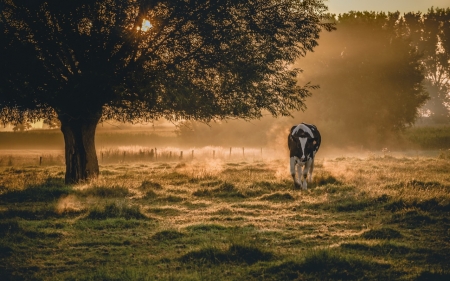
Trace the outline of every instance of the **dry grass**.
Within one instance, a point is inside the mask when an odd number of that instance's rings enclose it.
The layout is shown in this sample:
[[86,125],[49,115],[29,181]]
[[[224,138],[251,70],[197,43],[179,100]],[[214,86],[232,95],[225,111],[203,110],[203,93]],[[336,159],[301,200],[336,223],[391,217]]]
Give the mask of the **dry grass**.
[[450,220],[450,183],[449,162],[446,158],[374,156],[363,158],[347,158],[319,159],[313,183],[307,191],[294,190],[285,160],[250,160],[229,162],[219,159],[208,161],[203,159],[181,162],[144,162],[103,165],[98,179],[77,186],[64,186],[62,166],[0,167],[0,275],[8,279],[79,280],[243,280],[318,280],[447,280],[450,275]]

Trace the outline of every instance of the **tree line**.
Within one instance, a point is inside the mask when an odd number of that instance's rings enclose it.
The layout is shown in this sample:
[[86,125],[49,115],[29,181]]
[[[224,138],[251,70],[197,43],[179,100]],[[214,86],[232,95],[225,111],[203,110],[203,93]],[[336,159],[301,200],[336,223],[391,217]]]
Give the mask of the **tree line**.
[[306,102],[308,108],[304,114],[299,114],[298,118],[312,120],[326,128],[326,133],[335,140],[354,145],[372,145],[376,143],[383,143],[386,139],[398,137],[397,133],[412,125],[423,114],[436,123],[450,122],[449,106],[450,50],[450,9],[431,8],[427,13],[407,13],[402,15],[399,13],[351,12],[330,17],[336,22],[336,31],[321,34],[319,45],[314,51],[298,61],[298,65],[304,69],[299,81],[312,81],[321,85]]

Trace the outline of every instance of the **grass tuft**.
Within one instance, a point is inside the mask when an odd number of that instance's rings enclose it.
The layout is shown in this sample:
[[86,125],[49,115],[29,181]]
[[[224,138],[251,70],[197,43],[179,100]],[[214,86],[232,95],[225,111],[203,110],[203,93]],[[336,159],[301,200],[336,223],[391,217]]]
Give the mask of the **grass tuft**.
[[163,189],[162,185],[159,183],[151,181],[145,180],[141,183],[141,184],[139,188],[145,190],[150,189],[159,190]]
[[385,272],[390,266],[368,261],[360,257],[347,256],[330,250],[321,250],[315,251],[307,255],[301,262],[291,261],[284,262],[279,265],[270,267],[265,270],[264,275],[270,276],[274,280],[370,280],[383,279]]
[[159,242],[161,242],[179,239],[185,236],[184,235],[184,234],[178,231],[174,230],[165,230],[155,233],[152,237],[153,239]]
[[361,236],[362,238],[367,239],[390,239],[401,238],[402,236],[400,232],[396,230],[389,228],[380,228],[382,229],[371,230],[364,232]]
[[135,205],[133,206],[121,203],[112,203],[106,205],[102,207],[97,206],[90,210],[87,216],[87,219],[99,220],[103,220],[111,218],[124,218],[128,220],[131,219],[138,219],[136,220],[144,219],[148,218],[140,212],[140,207]]
[[237,263],[245,263],[251,265],[257,262],[262,261],[270,261],[274,256],[271,252],[264,251],[254,246],[246,246],[233,244],[226,250],[221,250],[214,247],[208,247],[198,250],[189,252],[181,257],[180,260],[185,263],[191,262],[196,263],[201,262],[209,264]]
[[278,202],[290,201],[294,201],[296,199],[289,193],[280,193],[279,192],[272,194],[263,196],[262,195],[261,200],[271,201]]
[[104,186],[96,186],[85,189],[76,192],[78,196],[86,197],[93,196],[91,197],[112,198],[122,198],[127,196],[130,195],[128,188],[120,186],[114,186],[110,187]]

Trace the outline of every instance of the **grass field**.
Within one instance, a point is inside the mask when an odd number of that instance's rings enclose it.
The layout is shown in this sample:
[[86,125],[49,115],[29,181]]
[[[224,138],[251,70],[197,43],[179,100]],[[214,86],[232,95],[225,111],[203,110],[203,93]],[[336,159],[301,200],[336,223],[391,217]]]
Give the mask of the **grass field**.
[[438,157],[395,157],[388,155],[318,159],[313,182],[307,191],[294,190],[288,170],[288,162],[280,160],[211,161],[137,162],[101,165],[101,175],[97,180],[74,186],[64,186],[64,167],[60,165],[0,165],[0,280],[450,280],[450,158],[443,152]]

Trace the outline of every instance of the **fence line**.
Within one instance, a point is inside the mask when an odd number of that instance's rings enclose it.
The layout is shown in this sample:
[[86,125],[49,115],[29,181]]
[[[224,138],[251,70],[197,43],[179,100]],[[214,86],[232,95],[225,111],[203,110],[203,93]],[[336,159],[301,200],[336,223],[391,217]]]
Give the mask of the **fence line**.
[[[166,147],[162,148],[152,147],[134,147],[101,148],[97,152],[97,157],[100,164],[114,163],[133,162],[169,161],[173,162],[178,161],[209,160],[238,161],[249,161],[254,160],[258,161],[271,158],[277,154],[274,150],[264,147],[250,148],[252,147],[218,147],[212,146],[196,148],[186,148]],[[64,152],[56,154],[30,154],[0,155],[0,166],[33,165],[45,166],[48,165],[65,165]],[[188,156],[185,158],[186,152]]]

